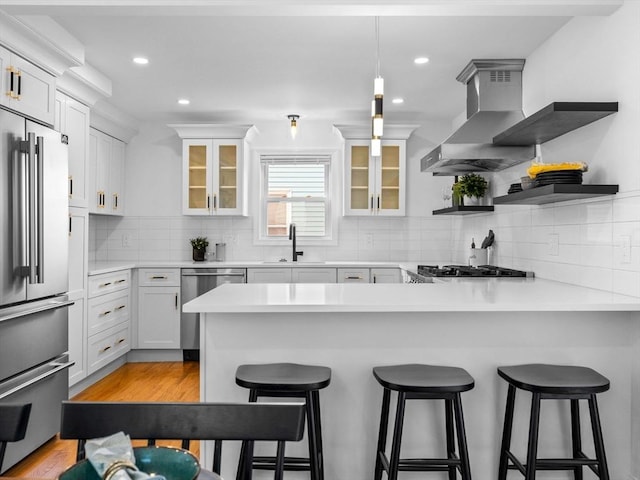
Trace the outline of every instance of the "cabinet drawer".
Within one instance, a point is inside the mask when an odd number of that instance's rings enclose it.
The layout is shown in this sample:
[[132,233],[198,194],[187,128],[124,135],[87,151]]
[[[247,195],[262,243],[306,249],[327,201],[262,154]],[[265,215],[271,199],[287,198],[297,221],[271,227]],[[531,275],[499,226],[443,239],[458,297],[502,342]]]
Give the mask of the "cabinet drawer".
[[130,324],[127,322],[95,335],[89,338],[88,353],[88,374],[91,374],[98,370],[112,361],[123,355],[130,350]]
[[129,291],[120,291],[89,299],[88,305],[88,337],[124,322],[129,319],[130,305]]
[[90,276],[88,280],[88,297],[91,298],[100,295],[124,289],[130,287],[130,270],[124,270],[120,271],[97,275]]
[[138,286],[153,286],[157,285],[162,286],[180,286],[180,269],[175,268],[167,269],[146,268],[138,270]]
[[339,268],[337,278],[338,283],[369,283],[370,273],[368,268],[355,269],[343,268]]

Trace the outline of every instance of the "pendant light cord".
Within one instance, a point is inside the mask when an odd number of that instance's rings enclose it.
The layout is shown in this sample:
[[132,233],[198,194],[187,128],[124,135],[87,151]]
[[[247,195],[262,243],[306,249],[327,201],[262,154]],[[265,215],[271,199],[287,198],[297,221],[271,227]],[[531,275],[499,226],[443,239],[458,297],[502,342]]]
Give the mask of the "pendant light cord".
[[376,44],[376,77],[380,77],[380,49],[379,28],[379,18],[377,15],[375,18]]

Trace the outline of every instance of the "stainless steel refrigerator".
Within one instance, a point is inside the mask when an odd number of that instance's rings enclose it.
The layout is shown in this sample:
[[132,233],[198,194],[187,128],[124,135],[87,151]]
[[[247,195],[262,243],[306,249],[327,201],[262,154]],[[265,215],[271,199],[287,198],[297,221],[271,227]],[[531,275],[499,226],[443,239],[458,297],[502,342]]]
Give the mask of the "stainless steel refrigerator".
[[68,369],[72,364],[68,359],[68,307],[70,303],[65,294],[68,289],[68,227],[69,223],[67,186],[68,164],[66,140],[60,133],[0,108],[0,403],[32,402],[32,409],[25,440],[8,445],[2,470],[8,469],[58,432],[61,400],[68,398]]

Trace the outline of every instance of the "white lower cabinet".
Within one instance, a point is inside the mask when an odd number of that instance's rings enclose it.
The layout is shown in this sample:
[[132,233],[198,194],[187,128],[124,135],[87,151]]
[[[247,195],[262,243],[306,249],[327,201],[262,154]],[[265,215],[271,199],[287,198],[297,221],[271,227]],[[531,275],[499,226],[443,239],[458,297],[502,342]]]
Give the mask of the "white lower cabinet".
[[402,279],[401,270],[398,268],[372,268],[370,271],[370,283],[401,283]]
[[86,301],[84,293],[77,298],[72,298],[71,294],[68,298],[75,303],[68,308],[68,323],[69,327],[68,346],[70,360],[75,363],[69,370],[69,386],[72,386],[87,376],[86,347],[86,335],[85,316]]
[[293,268],[291,273],[292,283],[336,283],[336,268]]
[[247,283],[292,283],[292,268],[277,267],[272,268],[247,268]]
[[130,309],[131,291],[130,285],[131,273],[129,269],[89,276],[88,282],[87,327],[87,374],[90,375],[114,360],[127,353],[131,347]]
[[368,268],[337,268],[337,283],[369,283],[370,272]]
[[180,343],[180,269],[140,269],[138,273],[138,305],[137,328],[137,349],[180,349]]
[[130,341],[130,326],[128,321],[124,323],[108,329],[90,337],[89,336],[88,355],[88,363],[89,373],[93,373],[128,352],[131,348]]

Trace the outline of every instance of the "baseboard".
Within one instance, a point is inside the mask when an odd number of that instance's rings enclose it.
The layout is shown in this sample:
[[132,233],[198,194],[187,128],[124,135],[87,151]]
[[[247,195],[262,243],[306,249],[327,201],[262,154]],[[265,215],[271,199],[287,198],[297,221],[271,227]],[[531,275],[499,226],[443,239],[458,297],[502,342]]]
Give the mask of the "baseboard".
[[183,350],[144,350],[132,350],[127,353],[127,361],[132,363],[147,362],[168,362],[183,361]]

